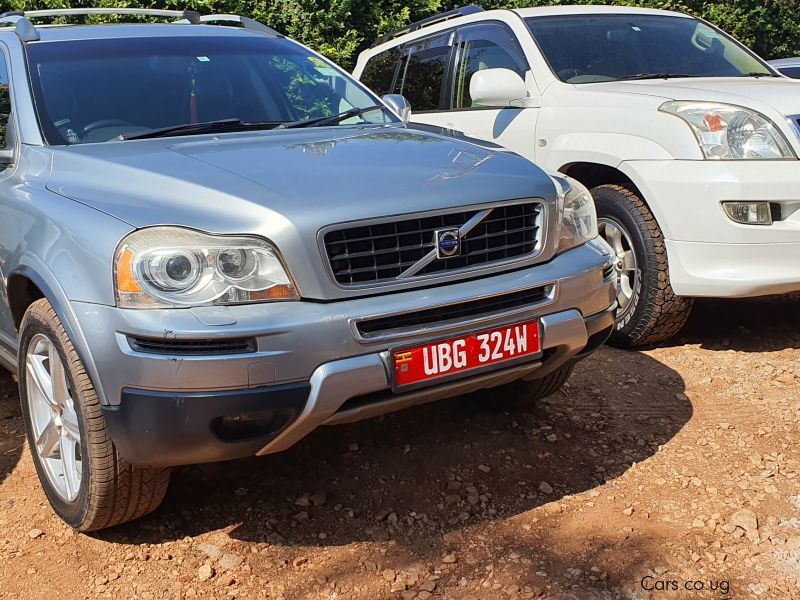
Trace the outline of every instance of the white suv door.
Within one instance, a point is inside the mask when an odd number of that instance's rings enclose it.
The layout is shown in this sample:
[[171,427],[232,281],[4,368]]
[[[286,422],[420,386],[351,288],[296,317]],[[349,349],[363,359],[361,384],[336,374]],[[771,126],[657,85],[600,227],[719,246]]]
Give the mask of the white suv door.
[[507,69],[522,77],[528,90],[529,100],[538,99],[539,95],[526,57],[510,26],[500,22],[483,22],[437,32],[375,55],[366,64],[360,79],[380,95],[391,93],[404,95],[411,105],[414,121],[460,131],[477,138],[492,141],[527,157],[534,156],[534,138],[538,108],[477,105],[470,96],[470,83],[475,73],[487,69]]
[[513,33],[507,25],[497,22],[485,22],[459,28],[456,35],[454,68],[451,78],[451,110],[443,115],[444,125],[478,138],[492,141],[525,156],[532,157],[534,153],[534,138],[538,108],[500,107],[490,107],[475,104],[470,94],[470,83],[474,75],[481,70],[502,68],[515,72],[524,80],[532,97],[539,97],[526,58]]

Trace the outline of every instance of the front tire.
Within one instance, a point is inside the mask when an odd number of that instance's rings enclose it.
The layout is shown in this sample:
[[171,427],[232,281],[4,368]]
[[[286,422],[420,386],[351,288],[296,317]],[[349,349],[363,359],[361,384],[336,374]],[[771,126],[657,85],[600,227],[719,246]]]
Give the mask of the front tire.
[[621,185],[601,185],[591,190],[597,208],[599,232],[616,253],[615,266],[619,288],[618,309],[615,328],[609,340],[610,345],[624,348],[654,344],[675,336],[684,326],[690,315],[693,304],[693,299],[676,296],[671,286],[665,243],[662,232],[650,210],[642,200],[633,190]]
[[560,390],[570,377],[577,361],[573,360],[541,378],[530,380],[519,380],[492,388],[488,388],[474,393],[473,398],[482,408],[490,408],[496,410],[512,410],[535,404],[539,400],[554,394]]
[[141,517],[158,507],[165,495],[170,476],[169,470],[134,467],[126,462],[118,453],[108,432],[96,392],[60,320],[47,300],[43,298],[33,303],[24,315],[20,330],[19,384],[23,418],[29,445],[40,481],[53,509],[67,524],[80,531],[90,531],[110,527]]

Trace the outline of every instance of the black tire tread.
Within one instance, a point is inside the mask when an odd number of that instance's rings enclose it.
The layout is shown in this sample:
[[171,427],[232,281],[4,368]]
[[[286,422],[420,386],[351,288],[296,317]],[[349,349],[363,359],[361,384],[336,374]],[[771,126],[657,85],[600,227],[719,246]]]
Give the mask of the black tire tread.
[[[691,313],[694,299],[675,295],[670,282],[666,245],[662,232],[655,218],[645,203],[631,187],[618,184],[607,184],[592,188],[592,194],[602,207],[603,195],[608,192],[613,195],[609,201],[617,203],[635,223],[645,241],[644,248],[648,264],[655,266],[643,271],[643,278],[647,278],[652,293],[640,297],[639,302],[644,302],[643,306],[635,309],[641,313],[636,316],[632,327],[622,332],[615,329],[608,343],[620,347],[631,347],[652,345],[675,336],[685,325]],[[598,207],[599,214],[602,208]]]
[[557,392],[570,377],[577,361],[573,359],[545,376],[537,379],[525,380],[518,380],[492,388],[483,389],[472,393],[468,397],[474,404],[484,410],[494,411],[499,410],[504,411],[525,407]]
[[69,523],[79,531],[92,531],[110,527],[139,518],[151,512],[160,505],[166,493],[170,478],[170,469],[143,468],[130,465],[119,454],[109,434],[96,391],[71,341],[53,308],[46,299],[40,299],[29,307],[22,321],[21,332],[25,329],[27,322],[32,319],[48,323],[56,333],[67,360],[65,366],[70,373],[79,399],[88,453],[90,479],[88,483],[87,502],[78,522]]
[[576,363],[571,361],[539,379],[529,381],[525,381],[524,402],[535,402],[552,395],[559,391],[568,380],[572,374]]

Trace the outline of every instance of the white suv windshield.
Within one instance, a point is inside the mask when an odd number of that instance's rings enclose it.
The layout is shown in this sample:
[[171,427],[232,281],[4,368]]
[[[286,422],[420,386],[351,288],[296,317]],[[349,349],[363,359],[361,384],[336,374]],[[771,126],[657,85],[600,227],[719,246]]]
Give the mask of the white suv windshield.
[[[66,41],[27,44],[32,86],[41,127],[49,143],[57,145],[108,141],[114,139],[148,136],[151,132],[188,125],[225,122],[218,129],[233,131],[244,128],[271,128],[285,123],[330,117],[352,111],[354,116],[333,121],[330,125],[392,122],[396,119],[386,110],[372,109],[378,102],[361,85],[337,68],[290,41],[263,37],[207,36],[189,37],[180,36]],[[177,132],[182,135],[193,133],[188,129]],[[205,132],[201,126],[195,132]]]
[[676,16],[633,14],[579,14],[527,18],[526,22],[554,73],[563,81],[569,83],[586,83],[655,78],[692,77],[774,76],[760,59],[720,31],[692,18]]

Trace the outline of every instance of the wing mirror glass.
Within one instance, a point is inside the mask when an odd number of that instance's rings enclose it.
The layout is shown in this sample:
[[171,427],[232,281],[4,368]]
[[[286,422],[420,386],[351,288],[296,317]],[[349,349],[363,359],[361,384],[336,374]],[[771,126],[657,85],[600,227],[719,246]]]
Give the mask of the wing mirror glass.
[[401,118],[404,123],[408,123],[410,121],[412,112],[411,107],[408,101],[403,95],[397,94],[387,94],[382,97],[383,102],[394,112]]
[[509,69],[501,68],[490,68],[475,72],[470,81],[470,94],[473,106],[490,107],[517,107],[524,108],[538,106],[538,100],[531,96],[524,80],[519,74]]

